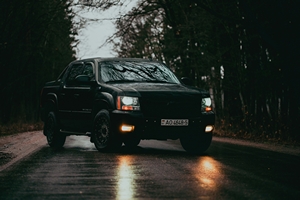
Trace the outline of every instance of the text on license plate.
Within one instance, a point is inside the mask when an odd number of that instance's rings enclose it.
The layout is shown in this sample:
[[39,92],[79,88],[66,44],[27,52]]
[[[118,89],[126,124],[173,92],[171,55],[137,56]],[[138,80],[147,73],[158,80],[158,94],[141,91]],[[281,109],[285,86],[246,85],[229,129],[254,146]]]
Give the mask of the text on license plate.
[[187,119],[161,119],[161,126],[188,126],[189,120]]

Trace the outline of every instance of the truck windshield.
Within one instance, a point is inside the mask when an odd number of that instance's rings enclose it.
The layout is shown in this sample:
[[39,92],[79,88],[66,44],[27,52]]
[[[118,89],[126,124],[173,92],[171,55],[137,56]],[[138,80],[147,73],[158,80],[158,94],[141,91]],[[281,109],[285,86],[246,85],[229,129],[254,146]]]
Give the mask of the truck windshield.
[[103,79],[102,80],[107,83],[116,82],[147,82],[176,83],[176,84],[180,83],[176,76],[173,73],[173,72],[164,65],[160,63],[153,62],[119,61],[104,61],[99,64],[99,79]]

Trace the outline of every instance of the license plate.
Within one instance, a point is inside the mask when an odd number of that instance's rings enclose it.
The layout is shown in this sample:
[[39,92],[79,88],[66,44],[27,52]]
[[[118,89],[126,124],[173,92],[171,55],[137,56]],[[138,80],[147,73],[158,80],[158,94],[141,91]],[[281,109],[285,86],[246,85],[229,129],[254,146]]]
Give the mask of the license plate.
[[188,126],[189,120],[187,119],[161,119],[161,126]]

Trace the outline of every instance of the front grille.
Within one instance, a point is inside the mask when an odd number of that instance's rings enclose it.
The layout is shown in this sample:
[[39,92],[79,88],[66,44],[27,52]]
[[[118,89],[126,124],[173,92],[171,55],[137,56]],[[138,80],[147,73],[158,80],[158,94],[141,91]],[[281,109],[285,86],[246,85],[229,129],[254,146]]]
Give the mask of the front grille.
[[168,118],[173,119],[178,118],[186,118],[199,117],[201,114],[201,97],[193,95],[180,95],[168,94],[166,93],[162,95],[152,95],[154,96],[142,95],[140,100],[141,110],[146,118]]

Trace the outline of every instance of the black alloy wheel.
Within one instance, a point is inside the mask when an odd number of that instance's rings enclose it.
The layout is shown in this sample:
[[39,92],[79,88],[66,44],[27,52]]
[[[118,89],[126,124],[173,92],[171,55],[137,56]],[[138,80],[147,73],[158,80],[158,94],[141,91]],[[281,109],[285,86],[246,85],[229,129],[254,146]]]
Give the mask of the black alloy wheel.
[[94,144],[98,151],[101,151],[114,150],[120,147],[121,147],[122,143],[120,140],[115,139],[110,129],[110,119],[109,114],[107,110],[101,110],[95,117],[94,122],[94,126],[92,134],[92,140]]

